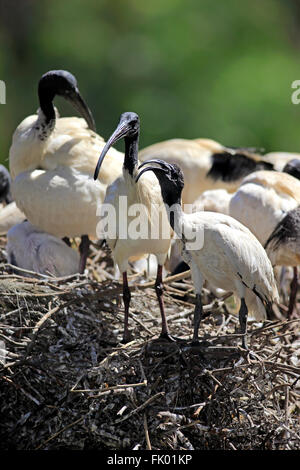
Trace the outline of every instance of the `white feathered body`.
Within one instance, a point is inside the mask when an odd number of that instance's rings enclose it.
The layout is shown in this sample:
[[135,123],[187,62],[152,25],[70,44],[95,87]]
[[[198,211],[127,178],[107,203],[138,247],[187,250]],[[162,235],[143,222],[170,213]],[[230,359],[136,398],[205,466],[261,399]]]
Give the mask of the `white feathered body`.
[[232,193],[230,193],[225,189],[215,189],[211,190],[207,190],[202,193],[193,203],[192,212],[205,211],[216,212],[225,214],[229,214],[229,204],[232,197]]
[[20,223],[26,219],[25,215],[17,206],[15,202],[16,201],[13,201],[0,209],[0,235],[3,235],[7,233],[9,229],[13,227],[15,225]]
[[268,171],[260,171],[251,174],[245,178],[239,188],[230,200],[229,209],[229,214],[250,229],[260,242],[264,245],[270,235],[280,220],[291,210],[297,207],[300,202],[300,181],[288,174],[280,172]]
[[38,132],[36,128],[40,125],[41,110],[38,115],[32,115],[23,120],[14,133],[9,155],[10,167],[12,178],[12,193],[17,205],[31,223],[43,230],[58,237],[71,237],[80,236],[85,234],[95,238],[97,219],[96,215],[97,205],[104,201],[106,187],[122,173],[123,154],[113,149],[109,150],[109,156],[104,163],[99,178],[96,182],[92,178],[100,154],[105,144],[104,140],[97,134],[89,129],[84,119],[75,117],[57,118],[54,129],[48,137],[42,140],[38,137]]
[[[166,212],[161,195],[160,187],[157,179],[155,175],[151,173],[145,173],[139,181],[135,183],[136,172],[131,176],[125,168],[123,174],[108,186],[103,208],[107,204],[114,207],[116,215],[116,227],[115,236],[106,236],[106,240],[113,253],[114,259],[122,273],[128,269],[128,259],[132,260],[140,258],[145,255],[150,254],[156,255],[159,264],[163,265],[166,259],[170,245],[171,233],[170,227]],[[158,217],[159,211],[161,215],[160,220]],[[141,225],[138,220],[142,221]]]
[[79,257],[78,252],[68,246],[60,239],[54,236],[44,232],[30,224],[30,222],[26,221],[16,225],[9,230],[7,234],[7,244],[6,249],[8,258],[8,262],[23,269],[36,272],[45,275],[51,275],[57,277],[61,277],[74,274],[78,272]]
[[[202,283],[205,279],[214,286],[227,291],[232,291],[240,298],[244,297],[250,313],[257,319],[265,319],[265,309],[261,301],[253,291],[254,288],[265,302],[278,301],[278,294],[273,272],[272,266],[263,247],[250,231],[236,220],[229,216],[212,212],[201,212],[190,214],[182,213],[178,219],[180,224],[193,229],[203,235],[203,246],[199,249],[187,249],[185,244],[180,239],[183,249],[182,253],[184,260],[191,266],[194,283],[199,282],[199,291],[201,291]],[[175,225],[175,233],[179,232]],[[196,276],[194,271],[199,272]]]

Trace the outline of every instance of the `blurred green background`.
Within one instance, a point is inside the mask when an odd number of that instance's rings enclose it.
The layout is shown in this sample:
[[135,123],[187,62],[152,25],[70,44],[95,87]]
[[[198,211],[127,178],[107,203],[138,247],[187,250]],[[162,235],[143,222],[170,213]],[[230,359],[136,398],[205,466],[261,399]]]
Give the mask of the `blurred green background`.
[[[223,1],[197,0],[52,0],[0,0],[0,79],[6,81],[6,105],[0,105],[0,160],[6,164],[12,133],[21,120],[38,109],[37,83],[40,76],[49,69],[67,69],[77,76],[80,90],[95,115],[98,131],[106,140],[115,127],[120,114],[125,111],[136,111],[141,117],[141,147],[169,138],[180,137],[190,138],[207,137],[215,139],[226,145],[263,147],[268,151],[279,150],[300,151],[300,107],[291,103],[291,83],[300,78],[300,2],[296,0],[229,0]],[[68,104],[57,98],[56,103],[62,116],[77,114]]]

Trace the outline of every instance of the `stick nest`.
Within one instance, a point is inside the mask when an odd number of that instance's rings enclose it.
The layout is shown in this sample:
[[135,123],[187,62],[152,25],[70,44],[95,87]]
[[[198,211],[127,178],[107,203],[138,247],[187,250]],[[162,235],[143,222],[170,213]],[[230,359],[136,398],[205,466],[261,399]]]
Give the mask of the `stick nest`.
[[17,274],[6,263],[4,237],[1,241],[0,309],[0,449],[73,449],[122,450],[137,449],[168,450],[221,449],[232,450],[267,449],[294,450],[300,448],[299,409],[299,318],[285,319],[285,303],[274,310],[274,319],[263,323],[249,322],[249,346],[254,355],[250,357],[241,350],[238,319],[234,313],[235,305],[232,297],[216,298],[208,288],[203,291],[204,310],[207,316],[200,325],[201,345],[197,348],[190,348],[195,297],[189,273],[165,279],[165,306],[171,333],[186,341],[170,343],[158,339],[160,331],[160,316],[152,280],[133,275],[131,281],[132,294],[130,324],[133,341],[125,345],[121,344],[123,325],[122,285],[113,279],[111,258],[105,250],[91,249],[86,275],[59,279]]

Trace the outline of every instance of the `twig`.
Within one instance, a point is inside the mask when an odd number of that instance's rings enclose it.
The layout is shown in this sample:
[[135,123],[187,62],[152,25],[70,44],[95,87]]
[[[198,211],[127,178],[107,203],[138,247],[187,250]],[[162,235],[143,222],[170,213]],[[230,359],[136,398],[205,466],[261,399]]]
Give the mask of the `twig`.
[[148,426],[147,421],[147,417],[145,412],[143,420],[145,435],[147,450],[152,450],[152,448],[150,440]]
[[126,420],[132,416],[132,415],[137,413],[141,411],[146,408],[149,404],[161,397],[165,395],[165,392],[160,392],[151,397],[145,402],[141,405],[137,407],[137,408],[133,410],[124,417],[120,419],[115,421],[117,424]]
[[35,450],[37,450],[39,449],[49,442],[55,438],[60,434],[71,427],[79,423],[84,420],[84,417],[82,417],[80,418],[66,426],[59,431],[54,434],[51,436],[45,441],[38,446]]

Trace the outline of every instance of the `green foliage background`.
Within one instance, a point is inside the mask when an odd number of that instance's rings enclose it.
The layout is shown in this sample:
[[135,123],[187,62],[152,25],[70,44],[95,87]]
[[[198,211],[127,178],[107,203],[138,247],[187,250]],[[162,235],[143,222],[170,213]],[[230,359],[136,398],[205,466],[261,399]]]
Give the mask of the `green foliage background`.
[[[210,137],[228,145],[264,147],[268,151],[277,150],[300,151],[300,106],[291,104],[291,83],[300,77],[300,5],[298,0],[147,0],[0,0],[0,79],[5,81],[7,90],[6,105],[0,105],[0,160],[6,164],[12,133],[20,121],[38,108],[37,83],[41,74],[50,69],[67,69],[77,76],[80,90],[94,113],[99,133],[107,140],[123,111],[136,111],[141,117],[141,147],[165,139],[176,137]],[[56,103],[62,115],[75,115],[73,109],[58,98]]]

